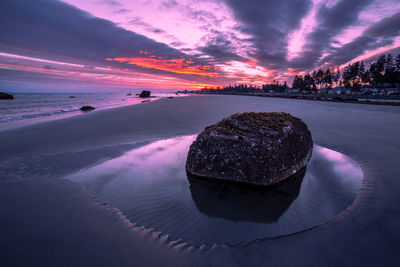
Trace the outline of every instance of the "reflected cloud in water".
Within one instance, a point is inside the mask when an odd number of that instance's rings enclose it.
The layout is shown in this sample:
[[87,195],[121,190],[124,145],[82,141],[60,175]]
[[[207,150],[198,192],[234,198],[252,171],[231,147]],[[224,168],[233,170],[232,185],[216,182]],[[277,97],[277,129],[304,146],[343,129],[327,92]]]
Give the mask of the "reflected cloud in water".
[[128,152],[121,156],[104,162],[67,177],[84,185],[87,191],[97,199],[119,209],[133,223],[170,235],[173,240],[181,239],[194,245],[221,243],[237,244],[260,238],[271,237],[300,231],[328,220],[347,208],[354,200],[361,186],[362,172],[357,163],[346,155],[315,145],[312,158],[307,167],[295,177],[273,187],[262,189],[237,185],[216,183],[208,181],[188,179],[185,169],[186,156],[190,146],[197,136],[193,135],[157,141]]
[[358,165],[354,160],[349,160],[351,159],[347,156],[343,154],[333,150],[322,147],[316,147],[316,151],[330,161],[333,168],[336,173],[340,174],[345,177],[352,177],[348,179],[362,179],[363,175],[361,168]]

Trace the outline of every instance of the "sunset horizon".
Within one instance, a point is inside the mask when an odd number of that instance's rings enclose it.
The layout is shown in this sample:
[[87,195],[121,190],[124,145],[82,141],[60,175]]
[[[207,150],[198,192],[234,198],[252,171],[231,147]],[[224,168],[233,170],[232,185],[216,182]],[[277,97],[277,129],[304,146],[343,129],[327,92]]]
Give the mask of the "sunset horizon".
[[296,74],[303,74],[319,68],[325,69],[391,52],[396,56],[400,51],[400,3],[394,0],[378,1],[367,0],[357,1],[334,0],[256,1],[249,3],[234,0],[218,1],[209,0],[200,2],[188,0],[183,1],[167,0],[154,1],[102,0],[85,1],[71,0],[42,0],[36,1],[9,0],[0,2],[1,13],[0,58],[0,89],[9,92],[125,92],[131,89],[175,90],[194,90],[206,87],[226,86],[232,84],[251,84],[259,86],[274,81],[291,84]]

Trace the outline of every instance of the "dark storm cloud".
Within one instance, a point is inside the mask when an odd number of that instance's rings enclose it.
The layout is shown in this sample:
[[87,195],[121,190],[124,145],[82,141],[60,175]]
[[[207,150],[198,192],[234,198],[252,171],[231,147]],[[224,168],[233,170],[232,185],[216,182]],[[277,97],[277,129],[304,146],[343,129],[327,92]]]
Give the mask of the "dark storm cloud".
[[329,55],[321,60],[318,64],[322,64],[326,62],[333,65],[340,65],[345,63],[363,54],[365,51],[379,48],[380,47],[392,44],[394,40],[394,38],[400,35],[400,12],[388,18],[385,18],[366,29],[361,35],[353,41],[338,48]]
[[214,63],[225,63],[229,61],[247,61],[248,59],[243,58],[236,53],[231,40],[229,39],[234,39],[229,34],[225,34],[216,30],[212,30],[210,35],[205,37],[206,39],[206,45],[196,48],[204,54],[202,55],[208,55],[212,57]]
[[[105,65],[122,66],[117,62],[106,61],[105,58],[128,57],[134,57],[138,55],[140,50],[144,50],[152,54],[166,59],[173,58],[188,58],[185,54],[166,45],[130,31],[118,27],[112,22],[94,17],[70,5],[58,1],[46,0],[27,1],[23,0],[1,0],[0,5],[0,51],[22,55],[54,60],[67,61],[88,65],[107,66]],[[144,69],[135,65],[126,65],[122,67],[150,73],[166,73],[160,70]],[[204,61],[194,59],[196,63]]]
[[199,50],[205,54],[210,56],[214,58],[214,62],[217,63],[225,63],[229,61],[246,61],[246,59],[238,55],[232,51],[226,50],[228,49],[224,46],[218,45],[207,45],[209,46],[201,47]]
[[329,8],[324,5],[319,9],[316,16],[317,22],[317,28],[307,36],[304,50],[300,56],[300,57],[294,59],[291,63],[291,67],[307,69],[313,69],[325,50],[330,50],[333,37],[334,37],[350,26],[355,25],[359,22],[359,13],[366,7],[374,1],[372,0],[341,0],[334,6]]
[[268,68],[277,69],[284,69],[287,64],[286,60],[287,50],[288,34],[299,26],[301,20],[307,13],[312,5],[311,0],[270,0],[272,1],[258,0],[245,1],[239,0],[225,0],[228,5],[233,11],[235,17],[242,25],[239,29],[243,32],[252,36],[250,39],[256,51],[256,56],[260,64]]

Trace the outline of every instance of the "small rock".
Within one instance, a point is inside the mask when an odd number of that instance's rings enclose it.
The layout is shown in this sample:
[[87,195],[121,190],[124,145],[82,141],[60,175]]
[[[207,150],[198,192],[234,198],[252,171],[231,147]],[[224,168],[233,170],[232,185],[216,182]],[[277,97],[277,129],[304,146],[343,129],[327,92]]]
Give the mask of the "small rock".
[[74,96],[69,96],[69,98],[77,98]]
[[82,106],[80,109],[81,111],[86,112],[90,111],[95,110],[95,108],[91,106]]
[[139,97],[143,98],[147,98],[150,97],[151,93],[152,92],[144,90],[140,93]]
[[10,94],[2,92],[0,92],[0,99],[3,100],[10,100],[14,99],[14,96]]

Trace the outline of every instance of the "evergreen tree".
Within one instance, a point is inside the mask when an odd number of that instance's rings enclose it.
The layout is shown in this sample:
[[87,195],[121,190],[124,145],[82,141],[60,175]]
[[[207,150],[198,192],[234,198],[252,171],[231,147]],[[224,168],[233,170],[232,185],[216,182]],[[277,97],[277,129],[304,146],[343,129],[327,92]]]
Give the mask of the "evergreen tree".
[[296,75],[293,82],[292,87],[292,88],[302,90],[306,89],[305,88],[303,76],[299,75]]
[[324,71],[321,69],[319,69],[316,74],[316,77],[314,79],[316,83],[316,84],[320,85],[317,87],[320,89],[323,82],[324,76]]
[[325,85],[325,89],[327,87],[326,84],[330,87],[331,87],[332,83],[332,74],[329,68],[325,71],[323,78],[323,81]]
[[345,87],[350,88],[352,84],[351,83],[352,79],[353,81],[353,77],[351,69],[351,64],[348,65],[348,66],[344,68],[343,73],[343,77],[342,75],[344,85]]
[[335,84],[337,86],[341,76],[341,74],[338,66],[337,69],[337,70],[333,72],[332,76],[332,80]]
[[386,58],[385,70],[384,77],[384,82],[387,83],[391,84],[393,87],[395,84],[397,79],[396,70],[396,65],[392,55],[390,54],[388,54]]
[[311,90],[315,87],[315,83],[313,77],[308,73],[306,73],[304,77],[304,89]]
[[400,84],[400,54],[398,54],[395,60],[395,64],[394,62],[395,68],[395,73],[396,77],[395,79],[397,84]]

